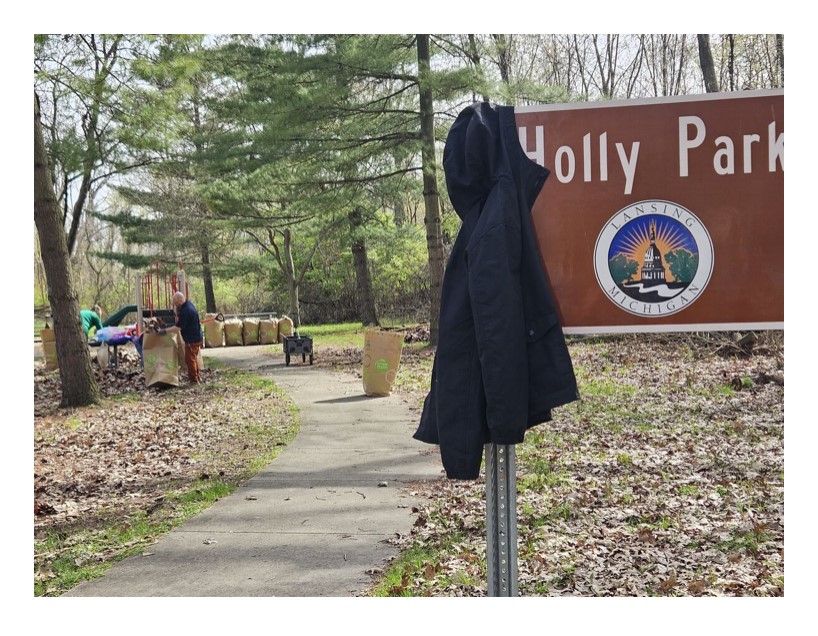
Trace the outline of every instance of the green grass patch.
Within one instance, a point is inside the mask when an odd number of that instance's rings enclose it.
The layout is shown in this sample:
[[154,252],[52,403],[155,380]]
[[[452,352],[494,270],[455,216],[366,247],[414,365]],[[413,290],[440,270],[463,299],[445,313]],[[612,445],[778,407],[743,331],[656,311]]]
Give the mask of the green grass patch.
[[519,446],[522,458],[527,458],[541,449],[555,449],[564,447],[566,444],[565,439],[559,433],[549,430],[547,426],[543,426],[530,429],[526,432],[523,444]]
[[223,497],[229,495],[234,491],[236,486],[220,480],[209,481],[204,481],[198,486],[172,498],[183,506],[185,511],[195,514],[205,509]]
[[[164,490],[164,497],[156,507],[127,515],[113,508],[70,526],[58,527],[35,539],[34,596],[58,596],[81,582],[100,576],[115,563],[129,556],[150,550],[149,546],[165,533],[208,508],[215,502],[233,492],[237,486],[255,474],[274,458],[294,439],[299,427],[298,408],[288,400],[277,400],[280,415],[270,420],[269,425],[260,425],[252,412],[240,415],[242,401],[237,402],[237,419],[231,424],[246,443],[245,450],[237,454],[235,449],[208,448],[198,457],[203,473],[218,474],[218,478],[206,478],[184,485],[168,484]],[[252,402],[274,395],[285,395],[272,381],[226,366],[214,380],[199,387],[204,397],[229,402],[231,397]],[[108,403],[113,407],[128,408],[127,404],[117,404],[117,398],[109,398]],[[75,426],[74,418],[66,418],[66,425]],[[210,368],[221,367],[214,362]]]
[[163,507],[159,512],[152,515],[142,511],[123,520],[108,522],[101,527],[73,532],[53,531],[42,540],[35,540],[35,556],[53,554],[54,558],[48,559],[45,567],[35,568],[34,596],[57,596],[69,590],[81,582],[94,579],[105,573],[113,564],[130,556],[148,551],[148,547],[164,534],[211,506],[214,502],[235,490],[236,485],[218,481],[199,483],[184,491],[169,495]]
[[587,398],[597,397],[610,398],[618,397],[629,398],[633,397],[636,393],[637,388],[633,385],[616,382],[610,379],[588,379],[580,384],[580,393]]
[[[314,339],[316,350],[320,347],[330,347],[343,349],[348,348],[363,348],[366,328],[359,322],[351,322],[347,323],[341,323],[314,325],[302,325],[299,334],[308,335]],[[392,329],[414,326],[417,324],[398,320],[381,319],[381,327]],[[429,346],[425,343],[413,343],[404,345],[404,349],[415,347],[419,348]]]
[[715,546],[719,550],[727,553],[744,551],[753,554],[757,553],[760,545],[770,540],[770,538],[764,531],[758,531],[752,530],[750,531],[735,531],[729,539],[720,542]]
[[229,369],[230,367],[223,361],[219,359],[207,356],[207,349],[202,350],[204,363],[205,363],[205,368],[220,369]]
[[568,477],[567,473],[561,472],[553,471],[546,473],[541,473],[525,474],[521,475],[517,482],[518,490],[521,494],[527,491],[542,492],[549,488],[553,488],[567,482]]
[[349,348],[362,348],[364,341],[364,333],[365,327],[359,322],[354,323],[343,323],[319,325],[302,325],[299,333],[303,335],[308,335],[313,338],[316,348],[324,346],[326,347]]
[[735,389],[731,386],[726,384],[711,386],[701,386],[693,388],[691,383],[689,386],[691,395],[707,398],[723,399],[735,397],[736,393]]
[[616,462],[621,465],[627,467],[631,467],[633,464],[633,458],[629,454],[625,453],[617,454]]
[[558,501],[549,506],[539,506],[536,508],[531,504],[524,501],[520,507],[520,523],[526,528],[537,528],[550,525],[555,522],[566,521],[577,517],[577,512],[573,506],[567,501]]
[[[441,556],[448,554],[453,550],[453,545],[464,540],[462,533],[455,532],[448,535],[441,545],[414,545],[403,552],[391,565],[385,572],[369,595],[376,597],[400,597],[423,596],[423,589],[418,589],[415,579],[419,577],[427,579],[431,584],[433,579],[440,577],[438,584],[453,582],[460,585],[475,585],[479,582],[465,572],[447,573],[443,574],[440,567]],[[476,559],[478,555],[471,555]]]
[[551,508],[549,512],[548,519],[553,520],[561,520],[566,521],[576,516],[573,506],[568,502],[560,502]]
[[552,579],[547,582],[538,584],[535,588],[536,593],[546,597],[552,590],[563,590],[573,585],[575,578],[575,565],[572,563],[568,563],[560,569]]

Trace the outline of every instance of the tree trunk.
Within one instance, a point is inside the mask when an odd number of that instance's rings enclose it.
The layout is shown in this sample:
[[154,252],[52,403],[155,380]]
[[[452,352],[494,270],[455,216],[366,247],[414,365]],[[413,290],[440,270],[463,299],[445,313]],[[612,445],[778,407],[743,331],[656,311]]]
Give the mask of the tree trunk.
[[481,91],[481,95],[484,102],[489,102],[490,100],[489,96],[486,90],[486,86],[485,75],[476,41],[474,34],[468,34],[469,46],[469,58],[475,67]]
[[378,326],[379,322],[373,294],[365,239],[360,233],[360,229],[363,225],[362,212],[360,208],[356,208],[349,215],[353,238],[351,247],[356,277],[356,286],[360,318],[363,326]]
[[395,203],[394,208],[394,219],[396,227],[401,228],[405,225],[406,221],[406,216],[405,205],[402,200],[398,199]]
[[500,72],[502,81],[506,86],[510,86],[511,72],[511,68],[510,64],[511,58],[509,43],[505,34],[491,34],[494,40],[496,45],[498,56],[498,65]]
[[[304,260],[301,271],[296,274],[292,252],[292,236],[289,227],[282,230],[275,230],[268,228],[268,236],[272,251],[257,237],[252,232],[248,232],[263,249],[274,256],[280,270],[287,281],[290,298],[290,313],[295,327],[301,327],[300,313],[299,289],[309,268],[311,262],[321,240],[321,233],[316,239],[310,252]],[[276,241],[276,235],[280,231],[284,238],[284,253],[283,257]],[[324,229],[324,233],[328,234],[332,228],[332,224]]]
[[715,70],[710,44],[709,34],[697,34],[698,45],[700,65],[704,80],[706,92],[711,93],[719,91],[719,86]]
[[287,228],[283,231],[284,239],[284,262],[286,269],[290,299],[290,316],[296,329],[301,327],[300,315],[299,286],[295,271],[294,262],[292,254],[291,235],[291,229]]
[[[208,243],[205,239],[200,245],[203,271],[202,271],[205,295],[206,313],[217,313],[217,308],[215,297]],[[204,151],[203,144],[199,140],[203,135],[200,110],[201,93],[199,83],[193,82],[193,120],[196,139],[194,143],[195,149],[194,157],[200,162]],[[198,207],[198,211],[202,219],[209,217],[207,204],[200,201]]]
[[34,215],[45,269],[54,328],[62,391],[61,407],[83,406],[99,402],[100,395],[91,364],[87,341],[82,330],[78,298],[72,282],[69,255],[61,216],[50,176],[39,116],[39,104],[35,92],[34,119]]
[[[83,167],[84,172],[77,198],[73,207],[72,217],[70,226],[67,236],[67,246],[70,253],[74,252],[76,245],[78,232],[81,220],[90,188],[93,165],[86,162]],[[93,147],[89,143],[89,148]]]
[[443,248],[441,237],[441,223],[435,149],[433,97],[429,81],[430,63],[429,35],[417,35],[417,44],[419,71],[419,79],[422,149],[423,189],[425,208],[426,241],[429,259],[430,281],[430,344],[434,346],[438,344],[439,328],[440,296],[444,269]]
[[211,266],[210,262],[208,245],[204,242],[201,246],[201,251],[203,270],[203,278],[206,306],[206,312],[211,313],[217,313],[217,309],[215,297]]
[[784,34],[775,34],[776,46],[776,55],[779,74],[778,88],[784,88]]

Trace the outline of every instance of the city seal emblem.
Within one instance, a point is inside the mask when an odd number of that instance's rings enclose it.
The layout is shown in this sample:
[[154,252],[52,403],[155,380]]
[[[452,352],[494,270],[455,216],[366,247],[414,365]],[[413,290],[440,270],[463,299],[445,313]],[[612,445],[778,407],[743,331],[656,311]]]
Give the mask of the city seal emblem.
[[712,275],[714,261],[713,244],[707,229],[697,216],[681,205],[666,200],[645,200],[630,205],[620,210],[609,219],[599,234],[594,251],[594,264],[597,281],[609,300],[628,313],[648,318],[660,318],[686,309],[701,296]]

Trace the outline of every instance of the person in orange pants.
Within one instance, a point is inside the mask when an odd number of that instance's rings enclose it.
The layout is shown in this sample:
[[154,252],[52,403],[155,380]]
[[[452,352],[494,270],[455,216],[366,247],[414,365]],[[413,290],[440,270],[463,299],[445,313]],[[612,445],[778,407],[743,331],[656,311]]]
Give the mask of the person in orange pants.
[[197,357],[203,341],[203,336],[198,312],[192,302],[181,292],[175,292],[172,301],[176,309],[176,325],[165,330],[169,333],[180,333],[185,345],[185,359],[187,367],[189,382],[194,383],[202,382]]

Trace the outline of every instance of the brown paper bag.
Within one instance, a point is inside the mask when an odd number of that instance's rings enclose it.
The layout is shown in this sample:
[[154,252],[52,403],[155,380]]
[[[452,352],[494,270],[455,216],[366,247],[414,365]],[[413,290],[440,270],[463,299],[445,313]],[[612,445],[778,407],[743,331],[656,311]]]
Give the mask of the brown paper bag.
[[100,368],[104,369],[108,368],[110,361],[110,353],[107,345],[103,344],[97,348],[96,354],[96,358]]
[[[145,382],[147,387],[160,383],[168,384],[174,386],[179,386],[179,343],[181,339],[175,334],[160,335],[155,333],[147,332],[143,336],[143,355]],[[182,346],[182,364],[184,364],[184,350]]]
[[294,331],[294,324],[292,319],[285,315],[278,321],[277,326],[277,342],[283,342],[284,336],[288,336],[293,335]]
[[278,342],[278,321],[275,319],[262,319],[259,323],[259,344],[274,344]]
[[174,339],[176,344],[177,362],[180,370],[186,368],[185,345],[180,333],[175,333],[171,334]]
[[374,328],[365,329],[363,365],[363,384],[366,395],[384,397],[390,395],[392,386],[397,375],[403,343],[403,334],[387,332]]
[[204,323],[204,345],[209,348],[216,347],[220,347],[224,346],[224,323],[217,320],[210,320]]
[[242,322],[240,321],[228,321],[224,323],[225,346],[232,346],[243,345]]
[[49,328],[45,328],[41,330],[41,338],[45,362],[46,370],[55,370],[59,368],[57,356],[55,337],[54,330]]
[[252,319],[245,319],[242,326],[243,345],[254,345],[259,343],[259,321]]

